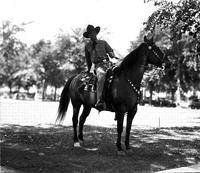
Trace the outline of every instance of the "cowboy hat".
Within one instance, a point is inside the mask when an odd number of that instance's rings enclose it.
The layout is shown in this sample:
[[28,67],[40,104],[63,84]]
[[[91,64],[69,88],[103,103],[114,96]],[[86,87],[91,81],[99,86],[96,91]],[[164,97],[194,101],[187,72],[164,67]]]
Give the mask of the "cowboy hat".
[[89,38],[89,34],[95,31],[97,35],[99,33],[100,29],[100,27],[99,26],[95,27],[92,25],[88,25],[86,30],[87,31],[83,33],[83,35],[85,38]]

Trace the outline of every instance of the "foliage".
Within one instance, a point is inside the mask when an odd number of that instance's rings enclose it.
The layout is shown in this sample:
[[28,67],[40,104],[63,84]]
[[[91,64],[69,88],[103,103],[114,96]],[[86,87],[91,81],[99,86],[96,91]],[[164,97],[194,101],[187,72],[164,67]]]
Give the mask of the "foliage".
[[[77,74],[84,70],[86,66],[85,61],[84,47],[86,42],[82,35],[83,31],[83,29],[79,28],[77,28],[71,31],[74,32],[70,35],[67,35],[67,36],[64,34],[59,36],[58,43],[60,43],[61,47],[60,51],[65,53],[66,62],[64,68],[64,69],[68,70],[68,72],[70,76],[76,74]],[[67,44],[69,45],[69,49],[65,49],[64,45],[68,45]]]
[[10,88],[10,92],[12,92],[12,88],[16,86],[18,87],[18,90],[22,85],[26,85],[27,84],[21,82],[21,79],[27,74],[21,72],[24,71],[28,70],[29,66],[28,67],[29,61],[29,53],[28,53],[26,45],[19,40],[16,36],[17,33],[23,31],[23,30],[22,26],[20,26],[13,24],[9,21],[4,21],[3,24],[2,28],[0,28],[0,31],[2,35],[3,39],[3,40],[0,46],[0,85],[4,84],[8,86]]
[[[198,47],[200,47],[200,10],[199,12],[200,1],[192,0],[181,0],[177,3],[173,3],[169,1],[165,0],[162,1],[158,0],[154,0],[154,4],[159,7],[148,19],[144,24],[145,26],[145,31],[150,31],[155,33],[158,27],[161,32],[165,33],[166,38],[161,37],[162,41],[164,38],[169,47],[165,50],[171,63],[171,69],[167,70],[164,78],[161,78],[162,83],[167,82],[166,88],[172,88],[173,90],[179,87],[183,93],[191,90],[195,91],[200,89],[199,79],[200,79],[199,71],[200,71]],[[180,79],[180,87],[177,82]],[[153,1],[149,0],[146,2]],[[172,78],[174,80],[172,83]]]
[[45,89],[48,85],[53,86],[54,86],[56,90],[58,88],[64,85],[66,79],[70,77],[72,75],[79,73],[84,70],[85,66],[84,51],[85,40],[83,40],[82,35],[82,31],[79,27],[78,29],[74,30],[72,35],[62,33],[58,35],[58,36],[54,45],[50,42],[45,42],[44,40],[40,40],[37,44],[32,45],[32,56],[35,60],[34,65],[35,72],[37,75],[37,83],[38,87],[44,87],[43,93],[43,97],[45,97]]
[[166,0],[162,0],[162,1],[155,0],[155,5],[159,6],[160,8],[151,15],[146,23],[146,30],[154,30],[154,29],[156,25],[160,25],[163,29],[169,28],[171,30],[172,34],[172,39],[176,39],[180,41],[182,34],[187,33],[191,35],[195,38],[200,38],[200,10],[199,12],[200,1],[192,0],[181,0],[176,4]]
[[[39,42],[34,45],[32,45],[32,56],[34,60],[33,66],[35,74],[36,74],[37,82],[38,83],[36,83],[39,88],[43,87],[43,99],[45,99],[45,92],[48,85],[55,87],[55,89],[64,85],[65,79],[64,73],[60,67],[62,63],[63,59],[63,58],[57,50],[53,48],[53,47],[50,41],[45,42],[44,40],[40,40]],[[55,96],[56,98],[56,94],[55,92]]]
[[45,42],[44,40],[40,40],[38,43],[32,46],[32,55],[35,59],[35,63],[34,65],[36,74],[37,74],[38,81],[37,85],[40,86],[44,84],[44,83],[47,84],[52,85],[50,86],[60,87],[63,85],[64,81],[64,75],[61,69],[60,68],[61,63],[62,65],[63,58],[59,53],[57,50],[53,50],[53,48],[51,44],[51,42]]

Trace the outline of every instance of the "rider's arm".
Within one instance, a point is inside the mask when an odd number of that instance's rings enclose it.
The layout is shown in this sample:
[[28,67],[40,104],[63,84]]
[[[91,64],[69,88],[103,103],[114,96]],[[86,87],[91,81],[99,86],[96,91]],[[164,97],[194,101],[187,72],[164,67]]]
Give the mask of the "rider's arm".
[[88,70],[88,73],[90,71],[92,64],[89,51],[88,51],[86,47],[85,48],[85,56]]
[[118,59],[115,55],[114,51],[113,50],[109,44],[105,41],[105,48],[110,58],[114,58]]

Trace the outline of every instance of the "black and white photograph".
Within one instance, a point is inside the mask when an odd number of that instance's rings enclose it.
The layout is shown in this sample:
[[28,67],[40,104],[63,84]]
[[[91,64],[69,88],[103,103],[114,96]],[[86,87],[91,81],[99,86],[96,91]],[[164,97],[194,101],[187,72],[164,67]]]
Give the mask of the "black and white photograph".
[[180,173],[200,173],[200,0],[0,0],[0,126],[0,173]]

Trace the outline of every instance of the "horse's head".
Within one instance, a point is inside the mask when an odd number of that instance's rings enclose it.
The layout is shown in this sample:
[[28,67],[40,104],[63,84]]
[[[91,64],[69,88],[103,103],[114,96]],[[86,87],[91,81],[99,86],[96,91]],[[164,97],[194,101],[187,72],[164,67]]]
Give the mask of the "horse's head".
[[157,45],[156,47],[156,45],[153,41],[153,36],[151,39],[147,39],[146,35],[144,38],[145,48],[146,46],[147,58],[147,64],[149,63],[161,68],[164,68],[163,63],[164,63],[165,55]]

